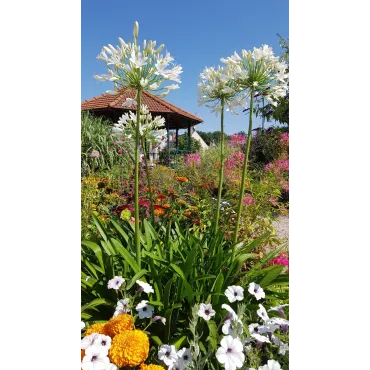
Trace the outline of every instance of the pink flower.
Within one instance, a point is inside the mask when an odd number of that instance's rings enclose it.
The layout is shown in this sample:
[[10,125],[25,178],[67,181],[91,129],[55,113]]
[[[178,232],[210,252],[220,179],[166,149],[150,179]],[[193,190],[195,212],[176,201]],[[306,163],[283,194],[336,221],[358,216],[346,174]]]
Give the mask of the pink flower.
[[185,162],[187,166],[198,165],[200,164],[201,160],[200,155],[198,154],[186,154],[185,157]]
[[278,200],[274,197],[270,197],[269,199],[270,203],[274,206],[278,206]]
[[255,201],[252,196],[251,194],[246,194],[248,195],[245,195],[242,201],[243,205],[247,206],[251,205],[255,203]]
[[100,156],[100,155],[99,151],[95,151],[95,150],[91,152],[90,156],[94,158],[99,158]]
[[229,141],[230,145],[236,146],[239,145],[244,145],[246,141],[246,136],[238,134],[235,134],[231,136]]
[[118,151],[118,154],[122,154],[123,152],[120,148]]
[[289,260],[286,256],[285,254],[281,253],[279,256],[274,258],[269,264],[272,265],[280,265],[289,266]]
[[282,133],[280,136],[280,143],[281,145],[286,147],[289,146],[289,133]]

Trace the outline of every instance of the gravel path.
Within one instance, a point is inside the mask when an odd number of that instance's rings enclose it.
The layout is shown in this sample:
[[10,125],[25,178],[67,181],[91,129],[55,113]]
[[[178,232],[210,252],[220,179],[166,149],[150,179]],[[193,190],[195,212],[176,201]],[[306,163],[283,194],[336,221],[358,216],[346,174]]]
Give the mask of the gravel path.
[[281,215],[274,221],[273,222],[273,226],[275,229],[278,236],[282,241],[284,240],[289,241],[289,218],[290,217]]

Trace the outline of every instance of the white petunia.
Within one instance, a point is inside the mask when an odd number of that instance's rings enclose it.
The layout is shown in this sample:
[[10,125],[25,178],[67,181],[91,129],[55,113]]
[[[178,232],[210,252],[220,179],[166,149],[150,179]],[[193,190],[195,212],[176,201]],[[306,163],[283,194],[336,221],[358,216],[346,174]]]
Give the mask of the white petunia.
[[99,334],[97,333],[93,333],[85,337],[81,340],[81,349],[86,349],[91,346],[93,346],[96,339],[97,339]]
[[81,322],[81,329],[82,331],[85,327],[85,324],[82,320]]
[[110,363],[108,356],[107,358],[108,353],[108,349],[104,347],[100,346],[91,346],[86,349],[85,354],[85,355],[82,361],[81,366],[83,370],[106,370],[107,367]]
[[130,312],[129,304],[130,300],[127,298],[123,299],[122,299],[117,302],[116,311],[119,311],[121,313],[126,313]]
[[267,313],[265,308],[264,308],[262,304],[259,304],[260,309],[258,310],[257,311],[258,316],[262,318],[262,320],[266,322],[268,319],[269,321],[269,317]]
[[149,318],[151,318],[153,314],[154,308],[154,307],[147,304],[148,301],[144,300],[142,300],[136,307],[136,311],[138,312],[139,316],[140,319]]
[[281,370],[281,366],[280,366],[279,362],[278,362],[274,360],[268,360],[268,363],[266,365],[262,366],[259,367],[258,370]]
[[192,361],[192,356],[190,350],[190,348],[183,348],[177,352],[177,355],[179,359],[181,358],[185,366],[186,365]]
[[265,343],[271,343],[269,339],[269,338],[266,337],[262,335],[256,333],[252,333],[254,334],[251,334],[251,338],[252,337],[258,341],[256,342]]
[[146,283],[139,280],[137,280],[136,283],[141,287],[140,290],[145,292],[146,293],[154,293],[154,291],[151,285]]
[[229,286],[226,290],[224,294],[225,294],[229,301],[230,302],[232,303],[236,301],[239,301],[243,300],[244,297],[244,293],[243,295],[244,289],[240,286]]
[[286,343],[280,342],[280,346],[279,349],[278,354],[285,355],[286,351],[289,351],[289,345]]
[[243,352],[243,346],[241,342],[238,338],[234,338],[230,335],[224,337],[221,341],[221,347],[219,347],[216,353],[216,357],[219,363],[224,364],[226,370],[234,370],[242,367],[245,359],[245,356]]
[[167,366],[169,366],[173,365],[176,361],[178,357],[175,347],[176,346],[170,345],[165,345],[167,344],[160,346],[158,353],[158,358],[164,362]]
[[101,334],[98,334],[97,337],[95,337],[93,345],[96,346],[100,346],[105,347],[108,351],[111,346],[111,344],[112,338],[109,336]]
[[235,312],[230,306],[226,304],[222,304],[222,308],[228,311],[228,313],[226,319],[230,319],[237,320],[238,318],[237,314]]
[[125,280],[123,277],[119,276],[115,276],[114,278],[108,281],[108,289],[113,289],[118,290],[121,286]]
[[126,100],[122,105],[122,107],[126,107],[135,106],[137,105],[137,101],[135,99],[131,98],[126,98]]
[[283,308],[289,306],[289,304],[282,304],[284,305],[274,306],[276,307],[271,307],[268,311],[268,312],[272,311],[276,311],[279,312],[285,319],[285,314]]
[[260,287],[260,285],[253,282],[249,284],[248,292],[253,295],[254,295],[257,300],[259,300],[263,298],[265,298],[265,294],[264,290]]
[[216,312],[212,309],[212,305],[211,304],[207,304],[201,303],[200,306],[198,313],[198,315],[207,321],[211,319],[210,318],[214,316]]
[[241,321],[242,320],[238,320],[226,319],[222,327],[222,330],[223,334],[228,335],[234,335],[234,331],[238,337],[239,336],[243,333],[243,325]]
[[289,321],[285,319],[276,317],[273,317],[267,321],[267,324],[271,325],[275,325],[279,326],[285,333],[288,329],[289,325]]

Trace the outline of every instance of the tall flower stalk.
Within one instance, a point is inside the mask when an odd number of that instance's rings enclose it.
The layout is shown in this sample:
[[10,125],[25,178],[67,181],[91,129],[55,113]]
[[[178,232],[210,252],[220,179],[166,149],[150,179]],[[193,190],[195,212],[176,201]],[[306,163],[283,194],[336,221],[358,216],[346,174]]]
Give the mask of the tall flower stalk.
[[164,55],[160,54],[164,47],[163,43],[155,50],[156,42],[151,40],[149,41],[144,40],[142,49],[138,43],[139,24],[135,21],[133,34],[134,38],[133,42],[126,42],[121,38],[119,38],[120,46],[115,47],[110,44],[104,46],[97,58],[105,62],[108,70],[108,74],[98,75],[93,76],[100,81],[109,81],[114,83],[115,90],[110,90],[106,93],[114,95],[119,94],[118,88],[129,86],[133,88],[137,91],[136,100],[132,99],[128,99],[123,105],[125,107],[136,104],[137,108],[135,138],[135,194],[134,198],[135,202],[135,243],[137,264],[141,267],[141,254],[140,237],[139,214],[139,192],[138,194],[140,152],[139,153],[140,139],[141,95],[143,90],[150,90],[154,92],[160,92],[159,96],[166,96],[172,90],[179,88],[178,84],[174,84],[161,87],[162,83],[168,80],[181,83],[179,76],[182,72],[182,67],[179,65],[174,65],[169,68],[174,60],[168,52]]
[[236,52],[231,57],[220,59],[232,72],[236,79],[240,94],[242,98],[250,100],[250,107],[247,145],[246,146],[241,185],[238,203],[236,222],[233,239],[233,249],[232,258],[235,258],[236,246],[238,239],[242,207],[242,200],[244,196],[250,146],[252,129],[253,100],[257,96],[261,96],[274,106],[277,106],[277,99],[286,95],[288,88],[288,81],[287,66],[284,62],[280,62],[278,57],[275,57],[271,48],[267,45],[263,45],[259,48],[255,48],[251,51],[242,50],[240,57]]
[[223,186],[224,160],[224,111],[225,107],[232,112],[235,113],[234,109],[240,102],[235,98],[238,86],[237,85],[231,70],[227,67],[219,67],[217,69],[213,68],[205,68],[203,72],[200,75],[201,81],[198,85],[198,102],[200,106],[204,104],[217,114],[221,112],[221,137],[219,182],[217,199],[215,223],[215,231],[217,231],[219,223],[221,199]]

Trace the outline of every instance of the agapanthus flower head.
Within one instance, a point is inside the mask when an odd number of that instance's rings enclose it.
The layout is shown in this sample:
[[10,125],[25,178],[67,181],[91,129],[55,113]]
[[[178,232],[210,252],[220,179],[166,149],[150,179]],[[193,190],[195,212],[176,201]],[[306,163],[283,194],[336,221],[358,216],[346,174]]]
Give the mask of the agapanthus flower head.
[[137,366],[144,362],[147,358],[149,353],[149,340],[147,336],[143,331],[139,330],[127,330],[115,336],[112,341],[111,347],[109,350],[109,357],[112,363],[117,364],[120,368],[128,366],[133,367]]
[[267,45],[263,45],[259,48],[255,48],[251,51],[242,50],[240,55],[236,52],[230,57],[221,59],[234,76],[239,87],[240,95],[247,99],[251,99],[251,91],[253,91],[253,98],[256,95],[262,96],[270,103],[275,106],[277,105],[277,100],[286,95],[288,88],[288,74],[286,71],[288,67],[285,63],[279,61],[279,58],[274,56],[272,48]]
[[206,67],[200,75],[201,81],[198,85],[198,104],[201,105],[205,104],[207,107],[211,108],[213,112],[217,113],[221,112],[222,106],[223,105],[234,114],[237,114],[234,108],[241,104],[241,100],[238,97],[237,92],[238,94],[239,87],[235,80],[235,72],[227,66],[218,66],[218,68],[210,67],[211,68]]
[[[173,64],[174,59],[168,51],[166,54],[160,54],[165,45],[161,45],[156,49],[156,41],[148,41],[144,40],[142,47],[138,44],[138,23],[135,21],[134,30],[134,40],[126,42],[121,38],[119,38],[120,45],[115,47],[111,45],[104,46],[97,58],[105,62],[108,69],[108,74],[93,75],[99,81],[109,81],[113,82],[116,89],[126,86],[130,86],[136,89],[142,89],[162,92],[160,96],[167,95],[169,91],[179,88],[177,84],[172,84],[161,87],[161,85],[167,81],[181,82],[180,77],[182,70],[182,66]],[[117,90],[108,93],[115,94]]]

